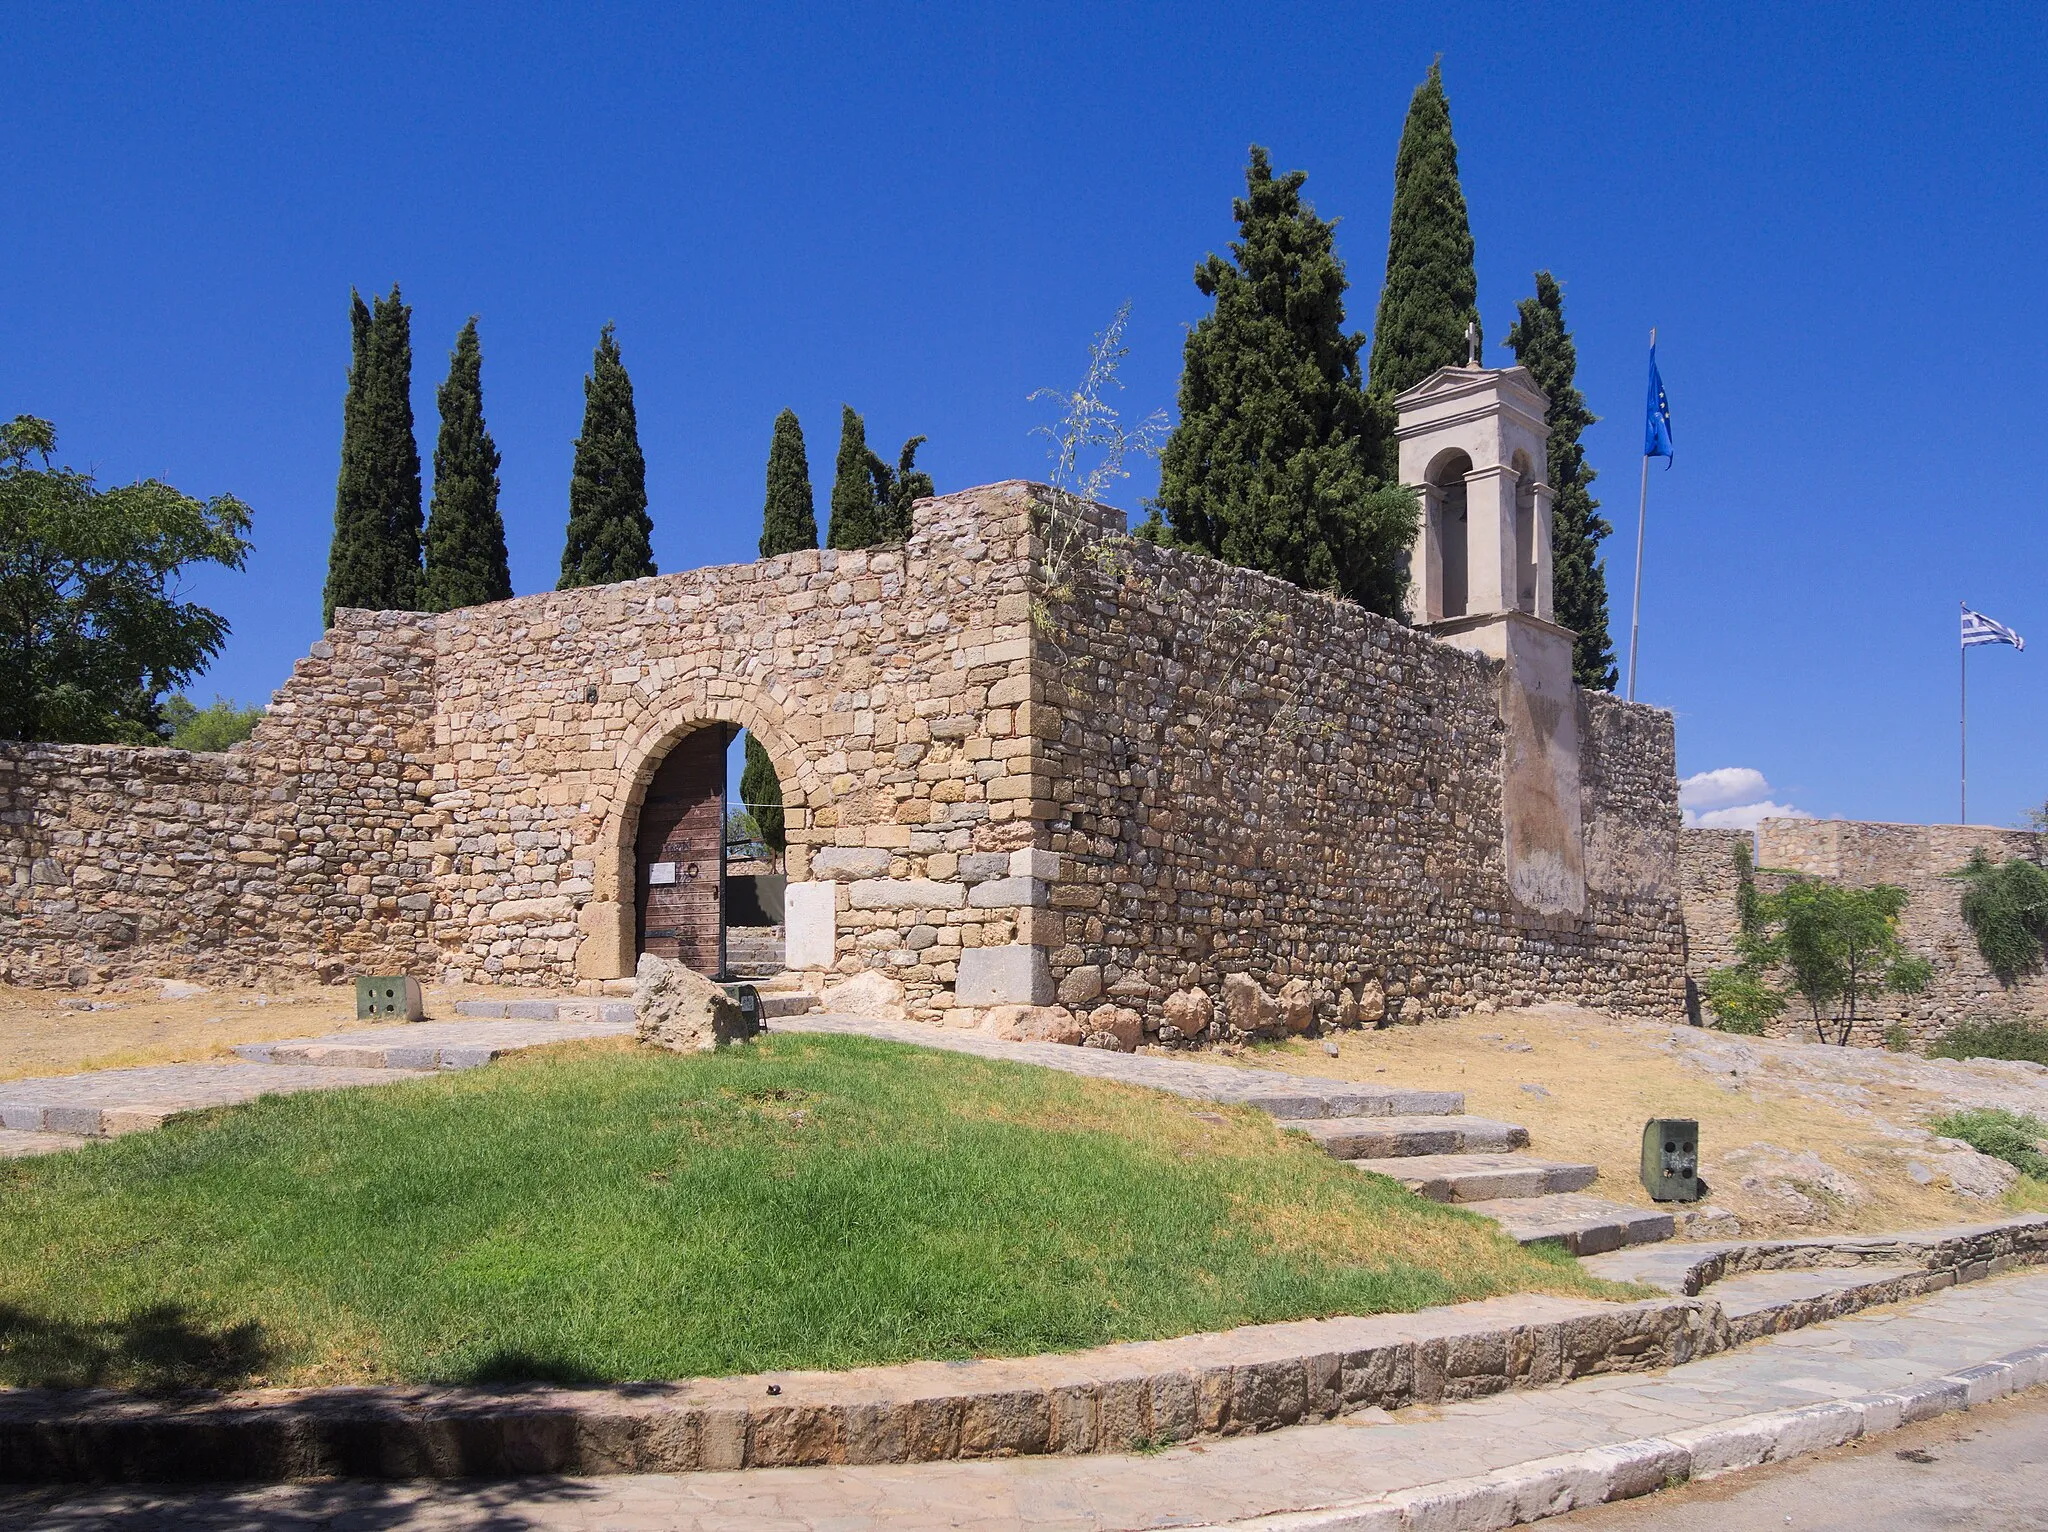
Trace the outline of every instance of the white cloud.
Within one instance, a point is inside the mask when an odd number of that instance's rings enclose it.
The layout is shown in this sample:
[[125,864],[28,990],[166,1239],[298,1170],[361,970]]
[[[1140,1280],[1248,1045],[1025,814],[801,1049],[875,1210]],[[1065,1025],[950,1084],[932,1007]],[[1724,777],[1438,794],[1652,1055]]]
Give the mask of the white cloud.
[[1726,807],[1703,812],[1685,811],[1685,822],[1690,827],[1755,830],[1765,817],[1808,819],[1814,816],[1793,806],[1777,803],[1766,799],[1753,803]]
[[1723,767],[1695,774],[1680,783],[1679,798],[1684,824],[1689,827],[1755,830],[1764,817],[1809,818],[1813,816],[1793,806],[1774,801],[1767,795],[1771,788],[1763,773],[1750,767]]
[[1763,798],[1770,790],[1765,775],[1753,767],[1725,767],[1698,773],[1680,782],[1679,801],[1682,808],[1698,811],[1754,802]]

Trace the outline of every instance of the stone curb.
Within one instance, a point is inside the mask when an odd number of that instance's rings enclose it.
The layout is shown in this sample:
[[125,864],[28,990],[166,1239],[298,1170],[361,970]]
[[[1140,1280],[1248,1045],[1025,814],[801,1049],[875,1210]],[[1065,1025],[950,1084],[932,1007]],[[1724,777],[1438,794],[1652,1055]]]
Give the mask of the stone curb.
[[1624,1304],[1524,1295],[1411,1314],[1292,1322],[1058,1355],[595,1388],[337,1388],[152,1399],[109,1391],[0,1393],[0,1482],[272,1480],[326,1476],[400,1478],[641,1473],[1127,1451],[1134,1442],[1258,1431],[1363,1409],[1444,1402],[1604,1373],[1658,1370],[1727,1349],[1727,1325],[1716,1304],[1689,1297]]
[[1613,1501],[1639,1497],[1692,1478],[1703,1479],[1808,1455],[2048,1384],[2048,1345],[2030,1347],[1910,1389],[1881,1393],[1740,1417],[1659,1437],[1645,1438],[1520,1463],[1484,1475],[1414,1487],[1364,1501],[1317,1510],[1279,1513],[1195,1528],[1189,1532],[1490,1532]]
[[[110,1391],[0,1391],[0,1482],[447,1477],[668,1472],[1126,1451],[1132,1442],[1259,1431],[1376,1407],[1394,1409],[1558,1383],[1597,1373],[1652,1370],[1715,1354],[1737,1343],[2048,1260],[2048,1219],[2028,1218],[1947,1233],[1810,1244],[1815,1258],[1923,1249],[1952,1259],[1945,1268],[1853,1285],[1730,1318],[1715,1299],[1685,1296],[1622,1305],[1524,1295],[1411,1314],[1292,1322],[1046,1356],[629,1385],[607,1388],[338,1388],[153,1399]],[[1931,1410],[1967,1407],[1988,1384],[1973,1371],[1946,1382],[1958,1402]],[[1802,1249],[1786,1241],[1765,1247],[1771,1262],[1748,1270],[1786,1269]]]

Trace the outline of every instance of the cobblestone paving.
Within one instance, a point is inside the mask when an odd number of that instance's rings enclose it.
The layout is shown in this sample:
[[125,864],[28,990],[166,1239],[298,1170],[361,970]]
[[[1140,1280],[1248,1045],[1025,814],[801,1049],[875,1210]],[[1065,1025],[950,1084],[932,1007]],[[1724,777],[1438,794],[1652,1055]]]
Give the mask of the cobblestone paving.
[[889,1022],[838,1013],[811,1013],[775,1020],[770,1030],[854,1034],[1002,1060],[1030,1063],[1069,1073],[1159,1089],[1185,1098],[1253,1105],[1277,1117],[1300,1118],[1462,1113],[1463,1092],[1417,1090],[1243,1068],[1164,1055],[1132,1054],[1054,1044],[1005,1041],[982,1033],[907,1022]]
[[1802,1330],[1659,1374],[1601,1376],[1563,1386],[1387,1415],[1378,1411],[1252,1437],[1207,1440],[1155,1454],[511,1482],[485,1485],[336,1483],[239,1489],[56,1489],[0,1497],[0,1523],[32,1532],[142,1526],[184,1532],[254,1529],[490,1528],[495,1532],[668,1532],[781,1532],[957,1527],[1069,1532],[1183,1526],[1345,1503],[1547,1456],[1751,1414],[1921,1383],[2048,1339],[2048,1272],[2029,1270]]

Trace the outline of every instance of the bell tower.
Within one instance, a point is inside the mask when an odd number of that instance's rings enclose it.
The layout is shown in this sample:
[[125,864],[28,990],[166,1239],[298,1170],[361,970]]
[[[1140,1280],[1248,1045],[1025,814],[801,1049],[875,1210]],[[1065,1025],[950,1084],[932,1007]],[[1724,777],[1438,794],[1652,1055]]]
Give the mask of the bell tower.
[[1400,478],[1419,492],[1423,514],[1411,555],[1410,621],[1427,629],[1513,611],[1552,622],[1551,488],[1545,481],[1548,400],[1525,368],[1444,367],[1396,399]]
[[1525,368],[1486,369],[1475,363],[1444,367],[1396,398],[1400,476],[1419,493],[1422,515],[1410,556],[1409,620],[1424,634],[1500,661],[1499,704],[1503,724],[1502,821],[1507,882],[1516,904],[1537,916],[1583,915],[1587,904],[1581,820],[1580,702],[1573,680],[1573,633],[1554,621],[1551,525],[1552,491],[1545,479],[1548,399]]

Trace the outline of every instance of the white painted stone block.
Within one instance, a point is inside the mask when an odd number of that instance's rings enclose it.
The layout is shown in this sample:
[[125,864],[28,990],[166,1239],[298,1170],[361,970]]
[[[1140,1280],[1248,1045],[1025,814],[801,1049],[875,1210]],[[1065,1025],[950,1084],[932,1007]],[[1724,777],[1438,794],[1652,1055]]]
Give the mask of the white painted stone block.
[[876,878],[853,881],[849,888],[851,904],[855,909],[924,909],[959,908],[965,903],[966,887],[958,882],[944,882],[928,879],[900,879]]
[[830,968],[835,961],[836,913],[837,885],[831,881],[790,883],[785,890],[786,964],[792,970]]
[[1030,878],[1048,882],[1057,881],[1060,876],[1061,857],[1057,852],[1034,848],[1023,848],[1010,853],[1009,871],[1012,878]]
[[956,1004],[982,1006],[1009,1004],[1051,1005],[1055,998],[1055,988],[1046,951],[1041,948],[1019,944],[964,949],[961,953],[956,981]]

